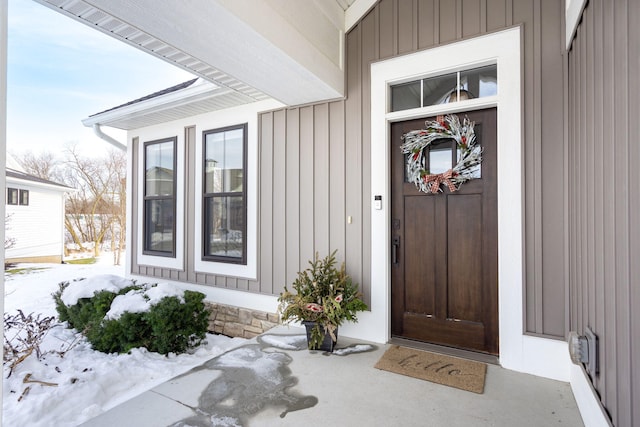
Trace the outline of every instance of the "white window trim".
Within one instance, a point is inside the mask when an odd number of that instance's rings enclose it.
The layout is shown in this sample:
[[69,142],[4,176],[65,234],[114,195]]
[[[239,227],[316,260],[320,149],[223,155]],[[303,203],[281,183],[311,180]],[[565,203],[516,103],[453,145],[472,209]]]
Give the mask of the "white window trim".
[[[250,105],[219,112],[215,117],[205,123],[201,123],[196,129],[195,172],[195,191],[194,230],[195,235],[194,244],[194,268],[196,272],[244,278],[253,280],[257,279],[257,221],[258,151],[258,114],[254,105]],[[247,161],[246,180],[247,184],[246,195],[247,222],[246,233],[246,265],[202,260],[203,244],[202,240],[199,236],[203,236],[203,178],[203,147],[202,132],[240,124],[247,123]]]
[[[185,243],[184,219],[185,201],[184,203],[185,187],[185,146],[183,133],[178,133],[178,135],[170,135],[165,134],[154,137],[146,135],[144,141],[139,137],[138,152],[138,181],[137,198],[138,202],[137,217],[138,232],[137,261],[138,265],[143,265],[173,269],[184,271],[184,265]],[[144,254],[144,178],[144,168],[145,142],[169,138],[172,138],[176,136],[176,205],[175,228],[175,257]]]

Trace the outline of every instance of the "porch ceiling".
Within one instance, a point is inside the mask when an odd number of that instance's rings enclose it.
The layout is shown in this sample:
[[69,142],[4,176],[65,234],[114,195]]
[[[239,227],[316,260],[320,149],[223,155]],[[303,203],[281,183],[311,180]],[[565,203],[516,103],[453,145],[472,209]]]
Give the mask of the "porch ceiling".
[[344,96],[343,46],[346,14],[352,22],[354,13],[347,14],[348,9],[365,11],[370,0],[312,0],[308,1],[270,0],[191,0],[186,7],[172,0],[140,0],[133,2],[126,0],[34,0],[39,3],[186,70],[223,88],[230,89],[243,99],[243,103],[273,98],[289,106]]

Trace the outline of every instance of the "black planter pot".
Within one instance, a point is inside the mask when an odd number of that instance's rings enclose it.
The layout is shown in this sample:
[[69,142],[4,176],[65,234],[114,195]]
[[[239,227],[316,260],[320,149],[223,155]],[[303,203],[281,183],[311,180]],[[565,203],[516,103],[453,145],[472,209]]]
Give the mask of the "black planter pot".
[[[304,321],[302,322],[306,329],[307,341],[309,350],[318,350],[322,351],[333,352],[336,342],[332,338],[330,333],[325,331],[321,325],[321,330],[324,334],[323,340],[319,345],[311,346],[311,338],[312,330],[315,328],[316,324],[315,322]],[[337,339],[338,333],[338,328],[336,328],[334,333]]]

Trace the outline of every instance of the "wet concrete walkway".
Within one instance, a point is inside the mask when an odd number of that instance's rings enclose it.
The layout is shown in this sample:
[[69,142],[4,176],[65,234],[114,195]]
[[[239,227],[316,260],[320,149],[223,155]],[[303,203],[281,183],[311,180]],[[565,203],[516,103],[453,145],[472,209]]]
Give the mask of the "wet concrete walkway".
[[308,351],[303,329],[279,327],[237,348],[229,351],[83,424],[92,427],[134,426],[138,427],[187,426],[496,426],[579,426],[583,425],[569,384],[506,370],[489,364],[484,394],[473,393],[375,369],[374,365],[388,347],[339,337],[338,350],[332,354]]

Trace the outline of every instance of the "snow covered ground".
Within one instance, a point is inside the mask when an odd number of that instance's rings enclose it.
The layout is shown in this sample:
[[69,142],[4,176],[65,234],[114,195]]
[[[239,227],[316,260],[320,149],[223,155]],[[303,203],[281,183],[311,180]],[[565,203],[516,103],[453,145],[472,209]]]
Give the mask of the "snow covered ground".
[[[6,427],[38,426],[49,427],[75,426],[123,402],[232,348],[245,344],[246,340],[208,334],[206,344],[198,348],[193,354],[171,355],[167,357],[141,349],[134,349],[128,354],[106,354],[94,351],[82,337],[60,324],[51,329],[41,346],[43,350],[63,350],[76,343],[63,357],[56,354],[48,354],[39,362],[33,354],[17,366],[8,379],[9,369],[5,366],[3,370],[3,415],[2,424]],[[112,265],[112,255],[106,254],[94,265],[23,264],[18,267],[39,268],[21,274],[5,275],[5,312],[14,315],[19,308],[26,314],[39,312],[44,316],[56,316],[55,305],[51,294],[58,290],[59,282],[105,274],[124,276],[124,267]]]

